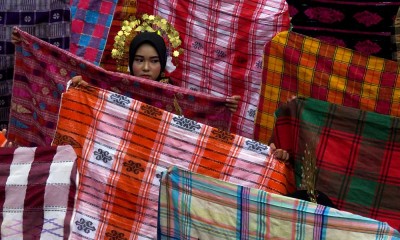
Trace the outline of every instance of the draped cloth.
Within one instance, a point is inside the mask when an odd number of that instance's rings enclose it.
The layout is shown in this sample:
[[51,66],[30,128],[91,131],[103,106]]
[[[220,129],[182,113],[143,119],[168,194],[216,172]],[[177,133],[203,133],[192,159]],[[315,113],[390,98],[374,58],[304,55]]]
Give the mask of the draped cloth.
[[99,65],[106,43],[115,10],[118,0],[87,0],[83,1],[75,0],[70,0],[72,20],[71,25],[71,47],[70,49],[71,53],[75,54],[94,64]]
[[397,231],[385,223],[301,200],[286,197],[256,189],[233,184],[174,167],[163,173],[161,181],[158,217],[158,239],[294,239],[298,240],[305,239],[390,239],[399,239],[400,235]]
[[347,211],[388,223],[395,229],[400,230],[400,140],[399,136],[400,130],[400,123],[398,118],[329,103],[309,98],[308,100],[298,99],[294,100],[278,109],[276,114],[277,118],[273,137],[276,145],[289,151],[295,162],[296,180],[297,186],[300,182],[302,158],[305,150],[305,144],[315,148],[315,155],[318,170],[316,183],[316,189],[325,193],[339,209]]
[[11,42],[12,27],[17,26],[33,35],[58,47],[65,49],[69,49],[70,39],[70,15],[69,0],[42,0],[28,1],[2,0],[0,4],[0,129],[7,128],[9,120],[10,106],[13,79],[14,63],[14,46]]
[[76,154],[71,146],[48,147],[26,148],[0,148],[0,231],[0,235],[1,239],[68,239],[70,231],[70,223],[75,201],[77,171],[76,170]]
[[399,66],[397,62],[363,54],[355,51],[292,32],[281,32],[273,38],[271,42],[265,46],[265,58],[263,74],[263,82],[255,129],[255,139],[262,142],[267,142],[271,135],[275,120],[274,113],[280,104],[284,103],[294,95],[309,97],[337,104],[400,117],[400,88]]
[[120,236],[120,238],[154,238],[156,233],[160,173],[171,165],[175,165],[222,180],[283,194],[294,191],[293,169],[269,156],[269,150],[267,146],[246,138],[228,133],[173,114],[132,99],[101,89],[91,87],[87,89],[72,88],[63,94],[62,104],[54,145],[71,144],[77,152],[80,177],[75,215],[72,226],[72,235],[74,239],[102,239],[113,236]]
[[213,96],[161,83],[124,74],[107,71],[68,52],[46,43],[18,29],[23,41],[16,47],[16,64],[13,89],[12,106],[10,117],[10,124],[8,134],[9,140],[24,146],[36,146],[49,145],[53,139],[57,122],[61,98],[61,93],[65,91],[66,84],[73,76],[81,75],[83,79],[92,84],[101,88],[108,89],[170,111],[175,111],[174,102],[176,98],[184,116],[222,129],[229,129],[231,112],[225,105],[225,98]]
[[393,40],[392,38],[394,45],[395,43],[395,52],[393,56],[393,59],[398,60],[396,61],[400,62],[400,6],[396,16],[394,23],[394,27],[395,31],[394,30]]
[[286,1],[282,0],[211,1],[207,0],[189,1],[183,0],[137,0],[137,13],[152,13],[166,18],[176,29],[180,34],[184,51],[177,68],[170,76],[183,87],[220,96],[240,95],[241,99],[238,109],[233,116],[231,132],[247,137],[252,138],[254,129],[254,120],[259,99],[262,69],[262,58],[264,45],[271,40],[274,35],[289,28],[289,15]]

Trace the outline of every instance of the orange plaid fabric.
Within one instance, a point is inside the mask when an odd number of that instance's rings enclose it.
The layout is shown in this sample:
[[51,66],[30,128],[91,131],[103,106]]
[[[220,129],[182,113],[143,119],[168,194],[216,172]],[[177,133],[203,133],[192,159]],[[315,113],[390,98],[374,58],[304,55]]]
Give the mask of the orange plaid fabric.
[[308,97],[350,107],[396,116],[400,116],[400,77],[399,72],[400,68],[397,62],[359,53],[349,49],[326,43],[316,39],[292,32],[285,31],[276,35],[270,43],[265,46],[264,56],[263,81],[255,128],[255,139],[262,142],[267,142],[271,136],[275,121],[274,113],[280,104],[285,102],[294,95]]
[[173,165],[195,172],[233,183],[281,194],[286,194],[294,190],[294,179],[293,170],[285,164],[270,157],[268,147],[253,140],[219,130],[199,123],[109,91],[91,87],[87,89],[70,89],[63,95],[57,131],[53,144],[57,145],[68,144],[74,147],[78,156],[78,168],[80,176],[75,216],[71,227],[73,239],[104,239],[115,236],[119,239],[154,238],[156,234],[157,220],[157,207],[161,172]]

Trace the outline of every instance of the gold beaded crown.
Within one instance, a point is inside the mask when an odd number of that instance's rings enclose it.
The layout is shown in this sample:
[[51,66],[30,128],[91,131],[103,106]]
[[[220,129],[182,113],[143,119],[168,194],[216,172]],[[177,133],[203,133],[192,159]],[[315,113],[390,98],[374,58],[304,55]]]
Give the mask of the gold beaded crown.
[[111,54],[112,58],[116,59],[118,71],[123,72],[129,72],[128,66],[129,54],[129,47],[132,40],[138,33],[143,32],[155,32],[163,38],[166,44],[167,50],[167,55],[172,57],[172,61],[176,66],[179,56],[183,53],[183,49],[179,48],[182,42],[179,36],[179,34],[171,24],[167,22],[167,20],[158,16],[143,14],[140,20],[135,18],[137,17],[132,16],[127,20],[123,21],[121,29],[117,34],[114,39],[114,43],[113,47]]

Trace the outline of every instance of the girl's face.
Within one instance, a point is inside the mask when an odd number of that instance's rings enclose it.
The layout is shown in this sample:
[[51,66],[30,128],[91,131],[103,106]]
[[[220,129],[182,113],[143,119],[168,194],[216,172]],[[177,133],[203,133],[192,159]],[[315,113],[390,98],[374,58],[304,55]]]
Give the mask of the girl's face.
[[159,76],[161,72],[161,65],[159,57],[157,52],[155,48],[151,45],[147,43],[143,43],[137,50],[135,54],[133,62],[131,67],[133,70],[133,75],[136,76],[149,79],[156,80]]

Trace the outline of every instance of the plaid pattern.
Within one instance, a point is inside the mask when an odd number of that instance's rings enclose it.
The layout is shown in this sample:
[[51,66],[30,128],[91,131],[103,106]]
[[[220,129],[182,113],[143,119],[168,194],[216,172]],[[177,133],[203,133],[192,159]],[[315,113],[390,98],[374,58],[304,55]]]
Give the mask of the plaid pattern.
[[293,95],[309,97],[342,105],[400,117],[400,94],[399,67],[397,62],[362,54],[349,49],[326,43],[319,40],[292,32],[280,32],[265,48],[265,53],[263,77],[263,82],[255,129],[255,139],[262,142],[267,142],[271,135],[275,120],[273,114],[280,104],[285,102]]
[[[106,45],[102,58],[101,62],[101,66],[105,69],[109,71],[118,71],[116,60],[111,57],[111,52],[113,48],[114,39],[121,27],[123,21],[129,19],[130,16],[136,16],[136,0],[119,0],[115,11],[112,23],[108,37]],[[127,62],[126,66],[130,65]]]
[[277,120],[274,130],[274,142],[281,148],[288,150],[295,160],[296,182],[300,182],[301,171],[300,167],[306,143],[315,146],[318,170],[317,179],[317,189],[327,194],[338,208],[388,223],[396,229],[400,230],[400,140],[399,136],[400,130],[400,123],[398,118],[332,104],[314,99],[301,100],[296,99],[278,109],[277,114]]
[[112,21],[114,13],[118,0],[87,0],[83,1],[77,0],[70,0],[72,20],[71,25],[71,45],[70,49],[71,53],[79,56],[97,65],[99,65],[106,43],[109,31]]
[[62,146],[58,147],[18,148],[0,148],[0,230],[0,239],[68,239],[70,230],[70,222],[74,206],[76,189],[76,154],[71,146]]
[[251,188],[236,185],[173,167],[173,168],[164,173],[161,180],[158,219],[158,239],[294,239],[298,240],[305,239],[372,239],[400,239],[400,234],[385,223],[380,222],[360,216],[300,200],[286,197]]
[[157,208],[160,173],[170,166],[174,165],[223,180],[278,193],[285,194],[294,190],[293,170],[268,155],[269,150],[267,146],[246,138],[228,133],[173,114],[117,94],[92,87],[87,90],[72,88],[63,94],[61,112],[53,145],[72,144],[77,152],[80,177],[75,217],[73,221],[72,232],[74,239],[102,239],[106,237],[117,236],[121,238],[155,238],[157,222]]
[[169,111],[175,111],[174,104],[174,98],[179,104],[185,117],[223,129],[229,129],[231,112],[225,106],[225,98],[208,95],[157,82],[139,78],[124,74],[106,71],[68,52],[50,45],[24,32],[18,30],[23,40],[16,50],[16,65],[13,90],[13,105],[10,116],[11,120],[8,133],[9,140],[25,146],[49,145],[53,139],[58,118],[61,93],[65,91],[66,82],[76,75],[80,75],[88,82],[96,86],[114,91]]
[[70,33],[70,14],[69,3],[65,0],[1,0],[0,3],[0,129],[7,128],[9,118],[11,94],[12,89],[14,65],[14,46],[11,42],[11,34],[13,26],[18,26],[22,29],[39,38],[61,48],[65,49],[69,49]]
[[252,138],[254,130],[254,122],[259,96],[262,68],[262,53],[264,45],[271,40],[274,35],[281,31],[289,29],[289,15],[286,1],[280,0],[213,1],[207,0],[188,1],[184,0],[138,0],[137,5],[138,12],[154,13],[165,18],[174,25],[182,38],[184,53],[179,62],[177,69],[170,76],[183,87],[220,96],[240,95],[242,97],[237,112],[233,115],[231,131],[233,133]]

